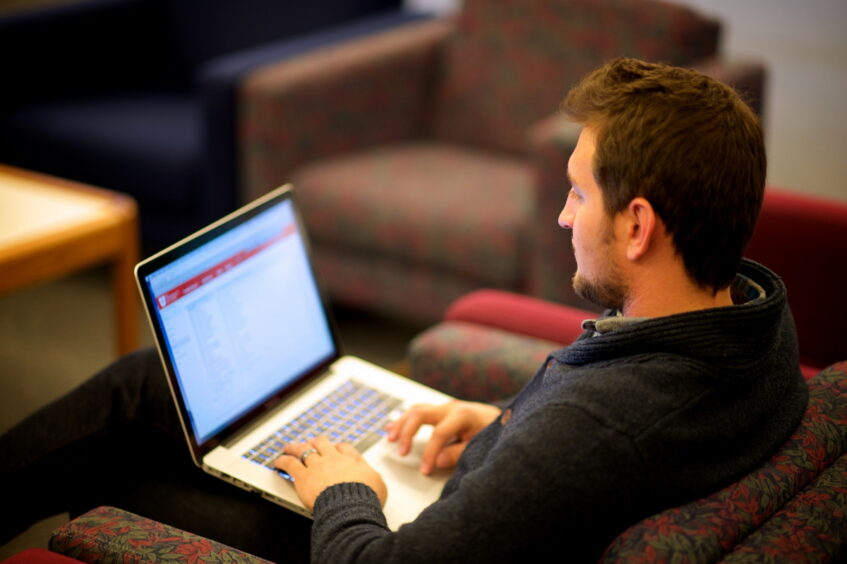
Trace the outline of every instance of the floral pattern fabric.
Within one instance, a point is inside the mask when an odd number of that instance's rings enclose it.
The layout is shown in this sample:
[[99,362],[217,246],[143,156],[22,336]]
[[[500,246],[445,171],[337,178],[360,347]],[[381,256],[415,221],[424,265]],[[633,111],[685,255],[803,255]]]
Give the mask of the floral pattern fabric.
[[455,33],[446,55],[436,97],[434,116],[435,136],[441,139],[502,151],[523,152],[527,128],[539,120],[554,113],[565,93],[588,72],[617,56],[630,56],[647,60],[683,64],[716,54],[720,24],[678,4],[627,0],[599,2],[595,0],[465,0]]
[[409,346],[410,377],[427,385],[453,396],[467,400],[492,402],[502,400],[517,394],[543,364],[551,351],[561,348],[561,344],[459,321],[448,321],[440,324],[415,338]]
[[103,506],[84,514],[56,530],[50,540],[49,549],[84,562],[124,564],[154,562],[261,564],[267,561],[219,543],[119,509]]
[[847,549],[847,461],[847,361],[830,367],[808,381],[810,396],[806,413],[797,430],[770,460],[752,473],[709,497],[665,511],[638,523],[619,536],[606,551],[602,562],[678,562],[756,561],[833,561]]

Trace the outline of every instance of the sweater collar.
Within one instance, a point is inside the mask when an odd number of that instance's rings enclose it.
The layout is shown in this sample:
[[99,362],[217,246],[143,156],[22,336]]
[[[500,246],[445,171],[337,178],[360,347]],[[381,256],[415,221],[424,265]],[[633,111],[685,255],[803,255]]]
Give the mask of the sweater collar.
[[[590,331],[594,337],[627,327],[651,318],[643,317],[625,317],[620,310],[609,310],[602,318],[583,320],[581,326],[584,331]],[[731,294],[734,305],[741,305],[756,300],[762,300],[768,297],[763,287],[745,275],[738,273],[731,286]]]
[[[741,264],[733,293],[735,305],[653,318],[626,318],[618,316],[615,311],[609,311],[601,318],[584,326],[588,330],[570,346],[552,353],[558,361],[573,365],[580,365],[601,361],[610,361],[626,356],[661,353],[683,356],[717,364],[735,357],[737,350],[765,350],[781,324],[786,301],[785,287],[779,277],[763,266],[744,258]],[[744,303],[737,303],[740,296],[744,297]]]

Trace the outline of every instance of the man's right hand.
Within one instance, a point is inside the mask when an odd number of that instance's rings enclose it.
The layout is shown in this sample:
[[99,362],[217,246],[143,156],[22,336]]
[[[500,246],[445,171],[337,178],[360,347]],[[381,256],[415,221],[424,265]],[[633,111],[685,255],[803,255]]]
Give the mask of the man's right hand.
[[413,438],[422,425],[434,425],[431,437],[424,448],[420,470],[425,475],[430,474],[434,468],[448,468],[454,466],[470,440],[481,430],[496,419],[501,413],[501,409],[487,404],[461,401],[453,401],[442,405],[431,405],[423,404],[413,406],[398,419],[387,426],[389,442],[399,442],[398,451],[401,456],[405,456],[410,450]]

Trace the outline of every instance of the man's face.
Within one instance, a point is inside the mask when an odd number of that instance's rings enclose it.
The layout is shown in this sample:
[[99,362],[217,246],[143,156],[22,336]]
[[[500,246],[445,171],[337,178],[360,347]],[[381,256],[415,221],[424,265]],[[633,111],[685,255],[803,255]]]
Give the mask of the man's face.
[[574,290],[582,297],[604,307],[622,309],[627,297],[628,289],[619,269],[613,219],[606,214],[601,189],[596,183],[593,172],[596,136],[590,127],[584,127],[568,164],[568,174],[571,186],[566,203],[560,214],[558,222],[561,227],[572,230],[572,241],[577,267],[573,280]]

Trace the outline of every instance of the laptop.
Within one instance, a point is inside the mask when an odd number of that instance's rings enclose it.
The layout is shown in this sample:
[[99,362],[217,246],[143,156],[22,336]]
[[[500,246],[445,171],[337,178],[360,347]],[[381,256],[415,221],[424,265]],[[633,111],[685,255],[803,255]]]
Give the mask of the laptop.
[[135,276],[192,457],[204,471],[304,515],[311,516],[299,500],[289,476],[272,466],[284,443],[323,434],[338,442],[351,442],[384,478],[390,492],[384,512],[392,530],[411,520],[439,497],[448,474],[420,475],[418,468],[427,433],[419,433],[410,455],[399,457],[396,445],[384,440],[384,424],[415,403],[444,403],[452,398],[357,357],[342,355],[338,334],[310,259],[309,246],[291,186],[286,184],[136,265]]

